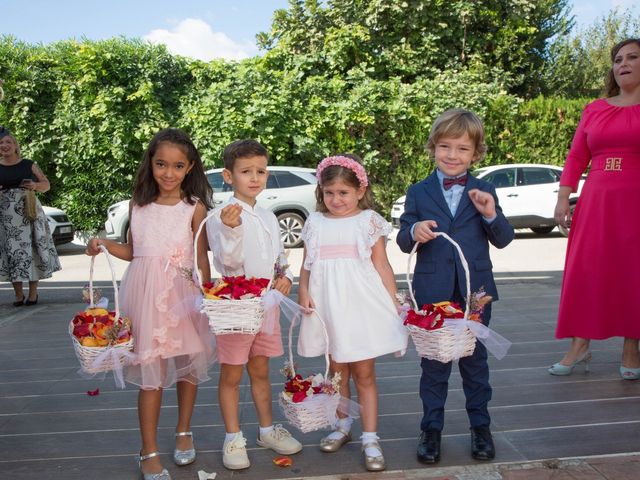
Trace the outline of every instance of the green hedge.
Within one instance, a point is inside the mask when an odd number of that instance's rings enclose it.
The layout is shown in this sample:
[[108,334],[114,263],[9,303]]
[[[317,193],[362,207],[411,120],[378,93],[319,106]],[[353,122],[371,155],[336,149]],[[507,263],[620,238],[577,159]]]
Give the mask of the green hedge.
[[357,66],[344,75],[332,77],[320,71],[310,75],[303,64],[284,70],[273,70],[271,54],[238,62],[216,61],[205,63],[171,55],[165,48],[123,38],[105,41],[62,42],[46,46],[25,44],[10,37],[0,37],[0,78],[4,79],[5,100],[0,103],[0,122],[14,131],[23,148],[23,156],[36,160],[51,180],[52,190],[43,198],[46,203],[66,209],[78,229],[94,230],[102,227],[109,204],[129,197],[132,179],[146,145],[153,133],[164,126],[177,126],[189,132],[204,157],[206,167],[220,166],[221,149],[234,138],[255,137],[269,148],[274,164],[313,166],[325,155],[338,152],[354,152],[363,156],[373,184],[380,210],[387,214],[394,199],[401,195],[409,184],[425,177],[433,168],[424,148],[433,119],[446,108],[461,107],[472,109],[485,119],[489,150],[485,163],[528,162],[562,164],[582,108],[588,100],[538,98],[528,101],[506,94],[499,72],[475,70],[450,70],[408,83],[396,78],[377,80],[369,77],[366,65]]

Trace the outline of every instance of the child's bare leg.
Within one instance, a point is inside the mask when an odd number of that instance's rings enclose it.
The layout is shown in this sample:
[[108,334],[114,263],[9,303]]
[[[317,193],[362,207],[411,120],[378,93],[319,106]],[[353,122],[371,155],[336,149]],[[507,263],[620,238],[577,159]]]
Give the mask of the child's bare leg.
[[[330,359],[330,371],[331,375],[336,375],[334,374],[339,373],[341,377],[339,388],[339,392],[341,396],[347,399],[351,399],[350,388],[350,368],[348,363],[338,363]],[[339,418],[344,418],[348,416],[344,413],[338,411],[337,414]]]
[[350,363],[351,374],[358,393],[358,397],[361,408],[361,412],[363,431],[368,432],[375,432],[377,428],[378,402],[377,388],[375,372],[375,359],[369,359],[361,361]]
[[[338,421],[334,427],[334,431],[322,439],[320,445],[321,450],[327,452],[334,452],[341,448],[350,438],[350,430],[354,419],[339,410],[337,411]],[[346,399],[350,399],[350,367],[348,363],[339,363],[330,358],[330,371],[332,375],[340,373],[340,378],[339,391],[340,395]]]
[[252,398],[256,407],[257,414],[260,427],[268,427],[273,424],[272,411],[272,404],[271,387],[269,379],[269,358],[265,356],[259,355],[250,358],[247,364],[247,370],[250,378]]
[[[178,422],[176,428],[176,433],[183,432],[187,432],[191,430],[190,425],[191,420],[197,395],[197,385],[188,381],[179,381],[176,387],[177,391],[178,411]],[[188,450],[193,448],[193,440],[191,436],[178,436],[176,439],[176,448],[180,450]]]
[[[138,410],[140,429],[142,441],[141,455],[145,455],[158,451],[157,438],[157,430],[163,391],[161,388],[153,390],[140,390],[138,400]],[[142,470],[146,473],[160,473],[162,470],[161,458],[157,456],[141,462]]]
[[263,355],[258,355],[250,358],[247,364],[247,368],[251,383],[251,389],[252,395],[257,412],[260,428],[257,443],[261,446],[273,450],[282,455],[290,455],[299,452],[302,448],[302,444],[293,438],[288,431],[280,425],[276,426],[273,425],[271,387],[269,379],[268,357]]
[[244,365],[232,365],[222,363],[220,369],[219,388],[218,399],[219,397],[220,408],[227,433],[236,433],[240,431],[239,420],[239,387],[244,369]]

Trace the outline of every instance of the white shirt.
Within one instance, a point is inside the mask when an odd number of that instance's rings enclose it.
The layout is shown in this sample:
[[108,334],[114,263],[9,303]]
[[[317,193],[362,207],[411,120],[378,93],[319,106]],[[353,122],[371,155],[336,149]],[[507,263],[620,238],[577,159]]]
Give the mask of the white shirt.
[[[227,276],[247,275],[247,277],[272,278],[275,262],[280,259],[280,265],[286,265],[287,261],[280,235],[280,231],[277,219],[272,212],[256,205],[252,206],[232,196],[228,202],[215,209],[206,226],[209,246],[213,254],[213,261],[215,269],[220,273]],[[220,215],[222,208],[233,203],[242,204],[241,224],[234,228],[228,227],[221,222]],[[286,276],[293,282],[293,275],[287,267]]]

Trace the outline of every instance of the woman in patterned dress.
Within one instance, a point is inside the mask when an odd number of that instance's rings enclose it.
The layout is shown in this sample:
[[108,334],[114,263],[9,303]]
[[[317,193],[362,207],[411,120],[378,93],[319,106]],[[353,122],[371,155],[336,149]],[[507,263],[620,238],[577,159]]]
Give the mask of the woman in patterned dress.
[[[11,281],[13,286],[15,295],[14,307],[35,305],[38,300],[38,284],[39,280],[51,277],[53,273],[61,268],[48,223],[40,202],[36,199],[36,218],[32,221],[26,216],[25,199],[28,191],[45,192],[50,188],[49,181],[35,162],[21,158],[19,143],[7,129],[0,127],[0,281]],[[24,295],[23,282],[29,282],[28,294]]]

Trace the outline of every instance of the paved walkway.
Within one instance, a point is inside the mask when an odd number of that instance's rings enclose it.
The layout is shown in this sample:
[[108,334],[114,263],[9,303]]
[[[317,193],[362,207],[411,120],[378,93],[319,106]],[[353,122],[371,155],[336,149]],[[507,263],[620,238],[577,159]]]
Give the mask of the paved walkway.
[[598,456],[582,458],[554,459],[539,461],[512,463],[495,463],[462,467],[428,468],[385,472],[376,474],[366,473],[347,475],[334,475],[315,477],[299,477],[308,480],[435,480],[638,480],[640,476],[640,454],[622,454],[620,455]]

